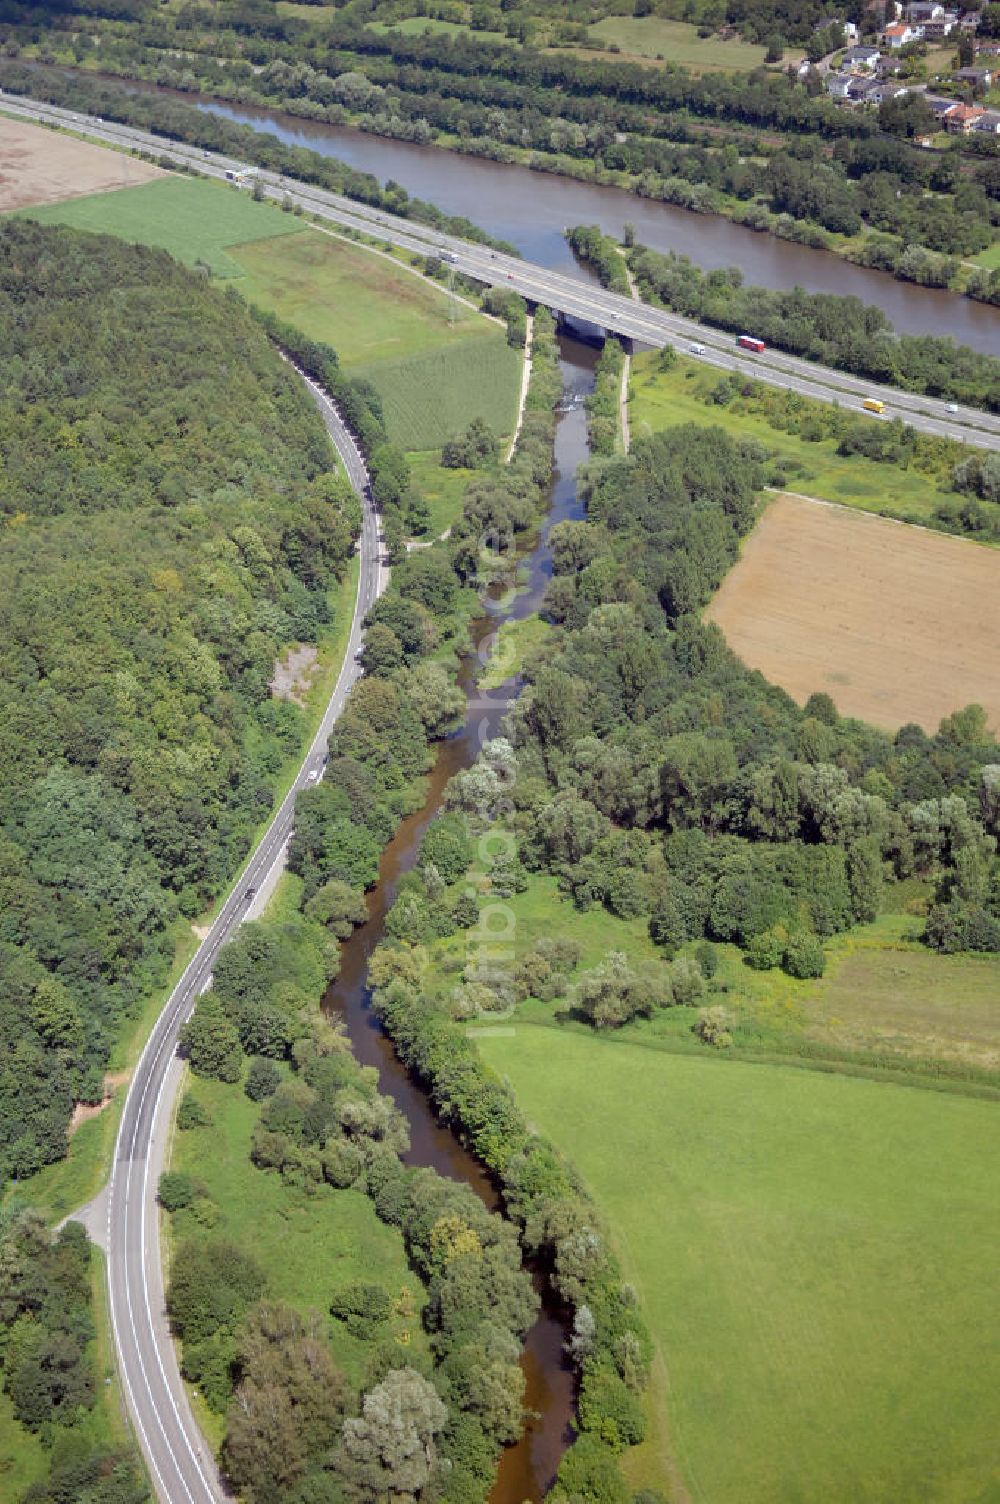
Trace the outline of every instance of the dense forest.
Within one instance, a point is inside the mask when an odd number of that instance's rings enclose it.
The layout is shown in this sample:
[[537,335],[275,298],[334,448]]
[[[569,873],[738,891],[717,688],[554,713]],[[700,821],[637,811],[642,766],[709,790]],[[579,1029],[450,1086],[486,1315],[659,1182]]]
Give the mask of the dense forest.
[[36,1213],[15,1203],[0,1211],[0,1375],[16,1421],[40,1439],[46,1460],[46,1476],[23,1495],[23,1504],[148,1504],[150,1496],[131,1451],[109,1442],[102,1379],[94,1358],[95,1317],[92,1302],[92,1252],[82,1225],[70,1222],[53,1236]]
[[[855,297],[809,292],[797,287],[783,292],[745,284],[738,267],[704,271],[687,257],[634,245],[627,254],[630,268],[645,299],[683,315],[738,334],[748,330],[770,345],[818,362],[900,388],[953,399],[1000,412],[1000,359],[958,345],[949,337],[897,334],[882,310]],[[614,241],[595,226],[576,226],[568,231],[568,239],[577,257],[596,271],[603,284],[617,291],[627,290],[627,278]]]
[[[472,29],[422,35],[392,29],[398,10],[353,0],[336,11],[292,15],[256,0],[221,7],[188,4],[171,16],[139,8],[129,25],[56,12],[7,6],[6,52],[37,48],[45,59],[92,66],[98,42],[101,69],[237,101],[274,106],[295,114],[419,143],[431,142],[500,160],[527,161],[533,168],[628,186],[643,196],[715,214],[807,244],[839,247],[853,259],[889,270],[904,279],[942,287],[960,278],[974,297],[1000,299],[1000,280],[988,269],[962,270],[961,261],[992,244],[1000,217],[1000,166],[995,142],[957,137],[946,150],[929,153],[917,146],[919,100],[887,101],[878,112],[844,111],[825,95],[819,76],[803,80],[763,69],[737,76],[715,71],[696,76],[676,66],[657,68],[532,46],[526,35],[500,40],[474,18]],[[48,95],[58,86],[80,102],[79,82],[36,79],[10,86]],[[802,31],[788,5],[774,13],[768,41]],[[733,19],[750,35],[761,34],[765,4]],[[528,24],[521,7],[493,13],[500,29]],[[112,104],[105,85],[105,115],[137,105]],[[413,205],[410,211],[424,218],[429,207]],[[262,146],[270,164],[275,143]]]
[[352,553],[360,512],[347,483],[330,473],[332,453],[321,419],[296,379],[238,299],[222,296],[161,253],[22,221],[0,226],[0,506],[6,523],[0,548],[2,676],[0,826],[4,918],[0,932],[0,1174],[20,1178],[64,1153],[72,1103],[102,1099],[104,1063],[123,1022],[166,979],[180,922],[199,914],[230,878],[272,802],[277,776],[306,731],[301,709],[269,695],[274,659],[289,641],[314,641],[329,617],[328,593]]

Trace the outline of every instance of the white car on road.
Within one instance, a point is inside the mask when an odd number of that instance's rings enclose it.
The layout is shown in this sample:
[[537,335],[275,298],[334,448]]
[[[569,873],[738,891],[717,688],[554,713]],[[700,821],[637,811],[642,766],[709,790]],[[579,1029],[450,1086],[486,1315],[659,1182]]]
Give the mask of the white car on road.
[[706,347],[703,343],[697,342],[692,342],[689,346],[690,353],[697,355],[702,355],[706,353]]

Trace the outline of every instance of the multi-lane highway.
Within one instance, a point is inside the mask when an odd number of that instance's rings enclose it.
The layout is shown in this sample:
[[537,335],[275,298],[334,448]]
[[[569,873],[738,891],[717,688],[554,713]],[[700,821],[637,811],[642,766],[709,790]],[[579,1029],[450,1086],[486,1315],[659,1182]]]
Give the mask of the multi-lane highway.
[[[898,417],[920,431],[957,438],[983,448],[1000,449],[1000,416],[883,386],[773,350],[757,355],[738,349],[732,336],[604,289],[581,275],[572,277],[446,234],[416,222],[262,170],[255,176],[266,196],[279,200],[287,199],[315,217],[424,255],[444,255],[456,270],[486,283],[510,287],[531,301],[641,343],[659,347],[670,344],[684,351],[698,345],[698,358],[720,369],[754,377],[809,397],[859,410],[866,397],[884,401],[886,417]],[[155,153],[158,157],[222,180],[246,168],[246,163],[127,126],[97,119],[19,97],[3,95],[0,107],[26,117],[58,124],[111,145]]]
[[310,390],[363,507],[359,581],[347,651],[335,689],[295,781],[157,1021],[133,1075],[124,1106],[107,1198],[107,1260],[111,1317],[123,1389],[156,1491],[164,1504],[217,1504],[226,1497],[211,1452],[204,1442],[184,1390],[166,1320],[156,1192],[181,1068],[176,1052],[179,1031],[210,978],[218,953],[250,911],[255,897],[281,863],[292,831],[295,795],[322,775],[328,736],[360,671],[357,661],[364,615],[386,584],[378,520],[369,494],[367,473],[357,447],[326,395],[310,380]]

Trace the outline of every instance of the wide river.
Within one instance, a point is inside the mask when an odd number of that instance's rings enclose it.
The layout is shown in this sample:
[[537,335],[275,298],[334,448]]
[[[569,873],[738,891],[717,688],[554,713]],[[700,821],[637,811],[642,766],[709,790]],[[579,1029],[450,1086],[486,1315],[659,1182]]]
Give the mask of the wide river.
[[193,97],[200,108],[277,136],[284,142],[338,158],[385,181],[393,178],[412,196],[428,200],[450,214],[464,215],[494,236],[512,243],[529,261],[565,272],[580,274],[562,231],[578,223],[597,224],[606,232],[620,236],[626,221],[635,225],[637,240],[658,250],[682,252],[703,267],[739,266],[747,283],[783,290],[798,285],[807,290],[849,294],[879,306],[901,333],[948,335],[981,351],[1000,356],[1000,310],[953,293],[916,287],[874,270],[855,266],[829,253],[800,246],[733,224],[718,216],[699,215],[677,207],[638,198],[626,192],[425,146],[398,142],[346,128],[306,121],[278,112]]

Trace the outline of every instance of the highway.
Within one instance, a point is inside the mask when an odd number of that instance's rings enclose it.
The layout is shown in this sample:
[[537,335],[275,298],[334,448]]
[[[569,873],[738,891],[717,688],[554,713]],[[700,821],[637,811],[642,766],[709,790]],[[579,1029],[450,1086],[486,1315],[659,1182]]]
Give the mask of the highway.
[[[508,287],[533,302],[653,348],[670,344],[719,369],[859,411],[866,397],[885,402],[885,418],[898,417],[919,431],[957,439],[986,449],[1000,449],[1000,416],[937,399],[900,391],[776,351],[754,354],[738,349],[733,336],[607,290],[585,277],[556,272],[329,192],[263,170],[255,175],[265,195],[280,202],[287,199],[311,216],[423,255],[443,255],[458,271],[487,284]],[[21,116],[58,125],[114,146],[133,148],[220,179],[247,168],[247,163],[143,131],[15,96],[2,95],[0,107]]]
[[217,955],[249,913],[254,897],[283,862],[293,823],[295,795],[322,776],[327,739],[361,670],[357,662],[364,615],[386,584],[380,532],[361,455],[330,401],[311,380],[308,385],[363,508],[359,581],[347,653],[320,726],[291,788],[156,1022],[130,1082],[119,1131],[107,1197],[107,1261],[110,1312],[122,1386],[155,1489],[163,1504],[219,1504],[227,1497],[184,1390],[166,1318],[156,1190],[165,1159],[173,1106],[182,1068],[176,1052],[179,1030],[208,984]]

